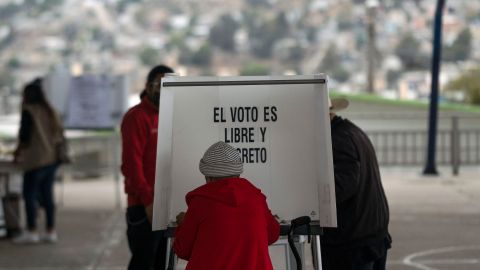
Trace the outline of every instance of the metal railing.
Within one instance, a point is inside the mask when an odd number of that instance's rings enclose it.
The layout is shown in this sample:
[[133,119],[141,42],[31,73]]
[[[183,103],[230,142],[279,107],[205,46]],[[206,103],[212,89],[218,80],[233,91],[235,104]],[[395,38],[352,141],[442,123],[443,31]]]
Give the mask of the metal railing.
[[[424,166],[427,140],[427,131],[423,129],[410,129],[396,130],[389,128],[383,130],[365,130],[374,146],[379,163],[383,166]],[[69,138],[69,145],[75,161],[70,167],[71,172],[79,177],[104,174],[119,170],[119,161],[113,159],[118,159],[120,155],[120,140],[117,133],[105,135],[85,136]],[[459,129],[459,118],[451,117],[451,127],[444,125],[437,133],[436,161],[438,165],[451,165],[458,173],[458,167],[462,165],[480,165],[480,128],[472,124],[473,128],[467,128],[465,124]],[[1,139],[1,143],[7,145],[15,145],[15,138]],[[390,124],[386,126],[399,126]]]
[[[115,133],[96,134],[94,133],[90,134],[86,132],[86,134],[72,136],[68,137],[68,145],[69,153],[72,159],[72,163],[65,167],[64,170],[67,170],[72,177],[77,178],[82,178],[97,177],[119,171],[120,169],[119,161],[120,155],[120,142],[119,135]],[[7,139],[0,139],[0,143],[9,149],[9,153],[2,156],[0,158],[10,160],[14,157],[11,154],[16,144],[16,138],[9,138]]]
[[[375,148],[379,164],[385,166],[409,166],[424,165],[425,159],[427,140],[427,130],[389,130],[387,131],[372,131],[367,133]],[[440,130],[437,132],[436,159],[437,164],[442,165],[453,165],[458,171],[458,166],[463,165],[476,165],[480,164],[480,129],[458,129],[458,125],[454,118],[451,130]]]

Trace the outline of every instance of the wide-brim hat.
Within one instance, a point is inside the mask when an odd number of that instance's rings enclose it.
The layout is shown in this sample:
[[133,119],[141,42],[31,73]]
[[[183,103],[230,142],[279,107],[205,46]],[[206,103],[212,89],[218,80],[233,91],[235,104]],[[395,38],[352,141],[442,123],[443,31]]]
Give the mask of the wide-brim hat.
[[329,110],[332,114],[333,113],[346,109],[349,105],[349,101],[347,99],[343,98],[336,98],[330,99],[329,97]]

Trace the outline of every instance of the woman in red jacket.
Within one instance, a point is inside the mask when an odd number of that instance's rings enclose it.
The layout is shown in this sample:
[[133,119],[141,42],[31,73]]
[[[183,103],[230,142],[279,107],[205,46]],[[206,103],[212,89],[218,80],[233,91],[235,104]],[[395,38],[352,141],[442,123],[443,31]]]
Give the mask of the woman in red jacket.
[[186,214],[180,213],[177,218],[178,226],[175,235],[174,249],[177,256],[188,261],[187,270],[202,269],[217,270],[228,270],[235,269],[244,270],[257,269],[268,270],[273,269],[267,247],[279,238],[279,224],[272,215],[267,205],[265,195],[257,188],[247,180],[239,177],[243,170],[243,164],[239,154],[236,149],[221,141],[212,145],[206,152],[200,162],[200,170],[207,180],[206,184],[190,192],[185,196],[188,207]]

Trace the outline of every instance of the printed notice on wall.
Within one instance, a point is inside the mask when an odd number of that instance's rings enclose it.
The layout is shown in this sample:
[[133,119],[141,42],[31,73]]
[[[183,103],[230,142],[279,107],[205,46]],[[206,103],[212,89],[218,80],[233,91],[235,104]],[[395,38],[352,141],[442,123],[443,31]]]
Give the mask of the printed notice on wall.
[[198,168],[198,163],[206,149],[219,140],[230,144],[237,149],[244,163],[244,172],[242,176],[254,183],[266,195],[272,212],[287,220],[306,215],[315,220],[319,220],[322,226],[336,226],[335,200],[328,105],[328,96],[325,77],[318,75],[313,76],[249,77],[168,77],[163,80],[160,102],[157,159],[157,177],[155,186],[154,219],[154,229],[163,229],[173,220],[178,212],[186,210],[185,194],[206,183]]

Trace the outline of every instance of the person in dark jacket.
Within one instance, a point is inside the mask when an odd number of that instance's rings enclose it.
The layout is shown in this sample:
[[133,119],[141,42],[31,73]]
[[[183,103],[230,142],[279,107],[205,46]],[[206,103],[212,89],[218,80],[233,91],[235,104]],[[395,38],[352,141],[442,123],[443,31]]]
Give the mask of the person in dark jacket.
[[348,107],[348,99],[335,99],[330,101],[331,135],[332,141],[338,228],[326,228],[321,239],[322,264],[324,270],[381,270],[386,268],[387,251],[391,246],[391,238],[388,231],[389,217],[389,207],[382,184],[377,160],[374,148],[366,134],[358,127],[350,121],[336,115],[337,111]]
[[174,250],[177,256],[188,261],[186,270],[259,270],[273,270],[267,247],[278,239],[280,230],[279,224],[271,213],[267,205],[265,195],[246,179],[239,177],[243,170],[243,164],[237,150],[224,142],[220,141],[212,145],[206,152],[200,162],[200,171],[205,176],[207,183],[190,192],[185,196],[188,207],[186,214],[180,213],[177,217],[178,226],[175,233]]
[[153,68],[148,75],[143,93],[141,103],[133,107],[124,115],[121,126],[122,144],[122,162],[121,169],[125,179],[125,191],[127,195],[128,204],[126,217],[127,221],[127,235],[128,243],[132,256],[129,263],[128,269],[165,269],[167,241],[161,231],[152,232],[152,216],[156,161],[158,119],[159,113],[160,88],[161,78],[168,73],[173,73],[172,68],[162,65]]

